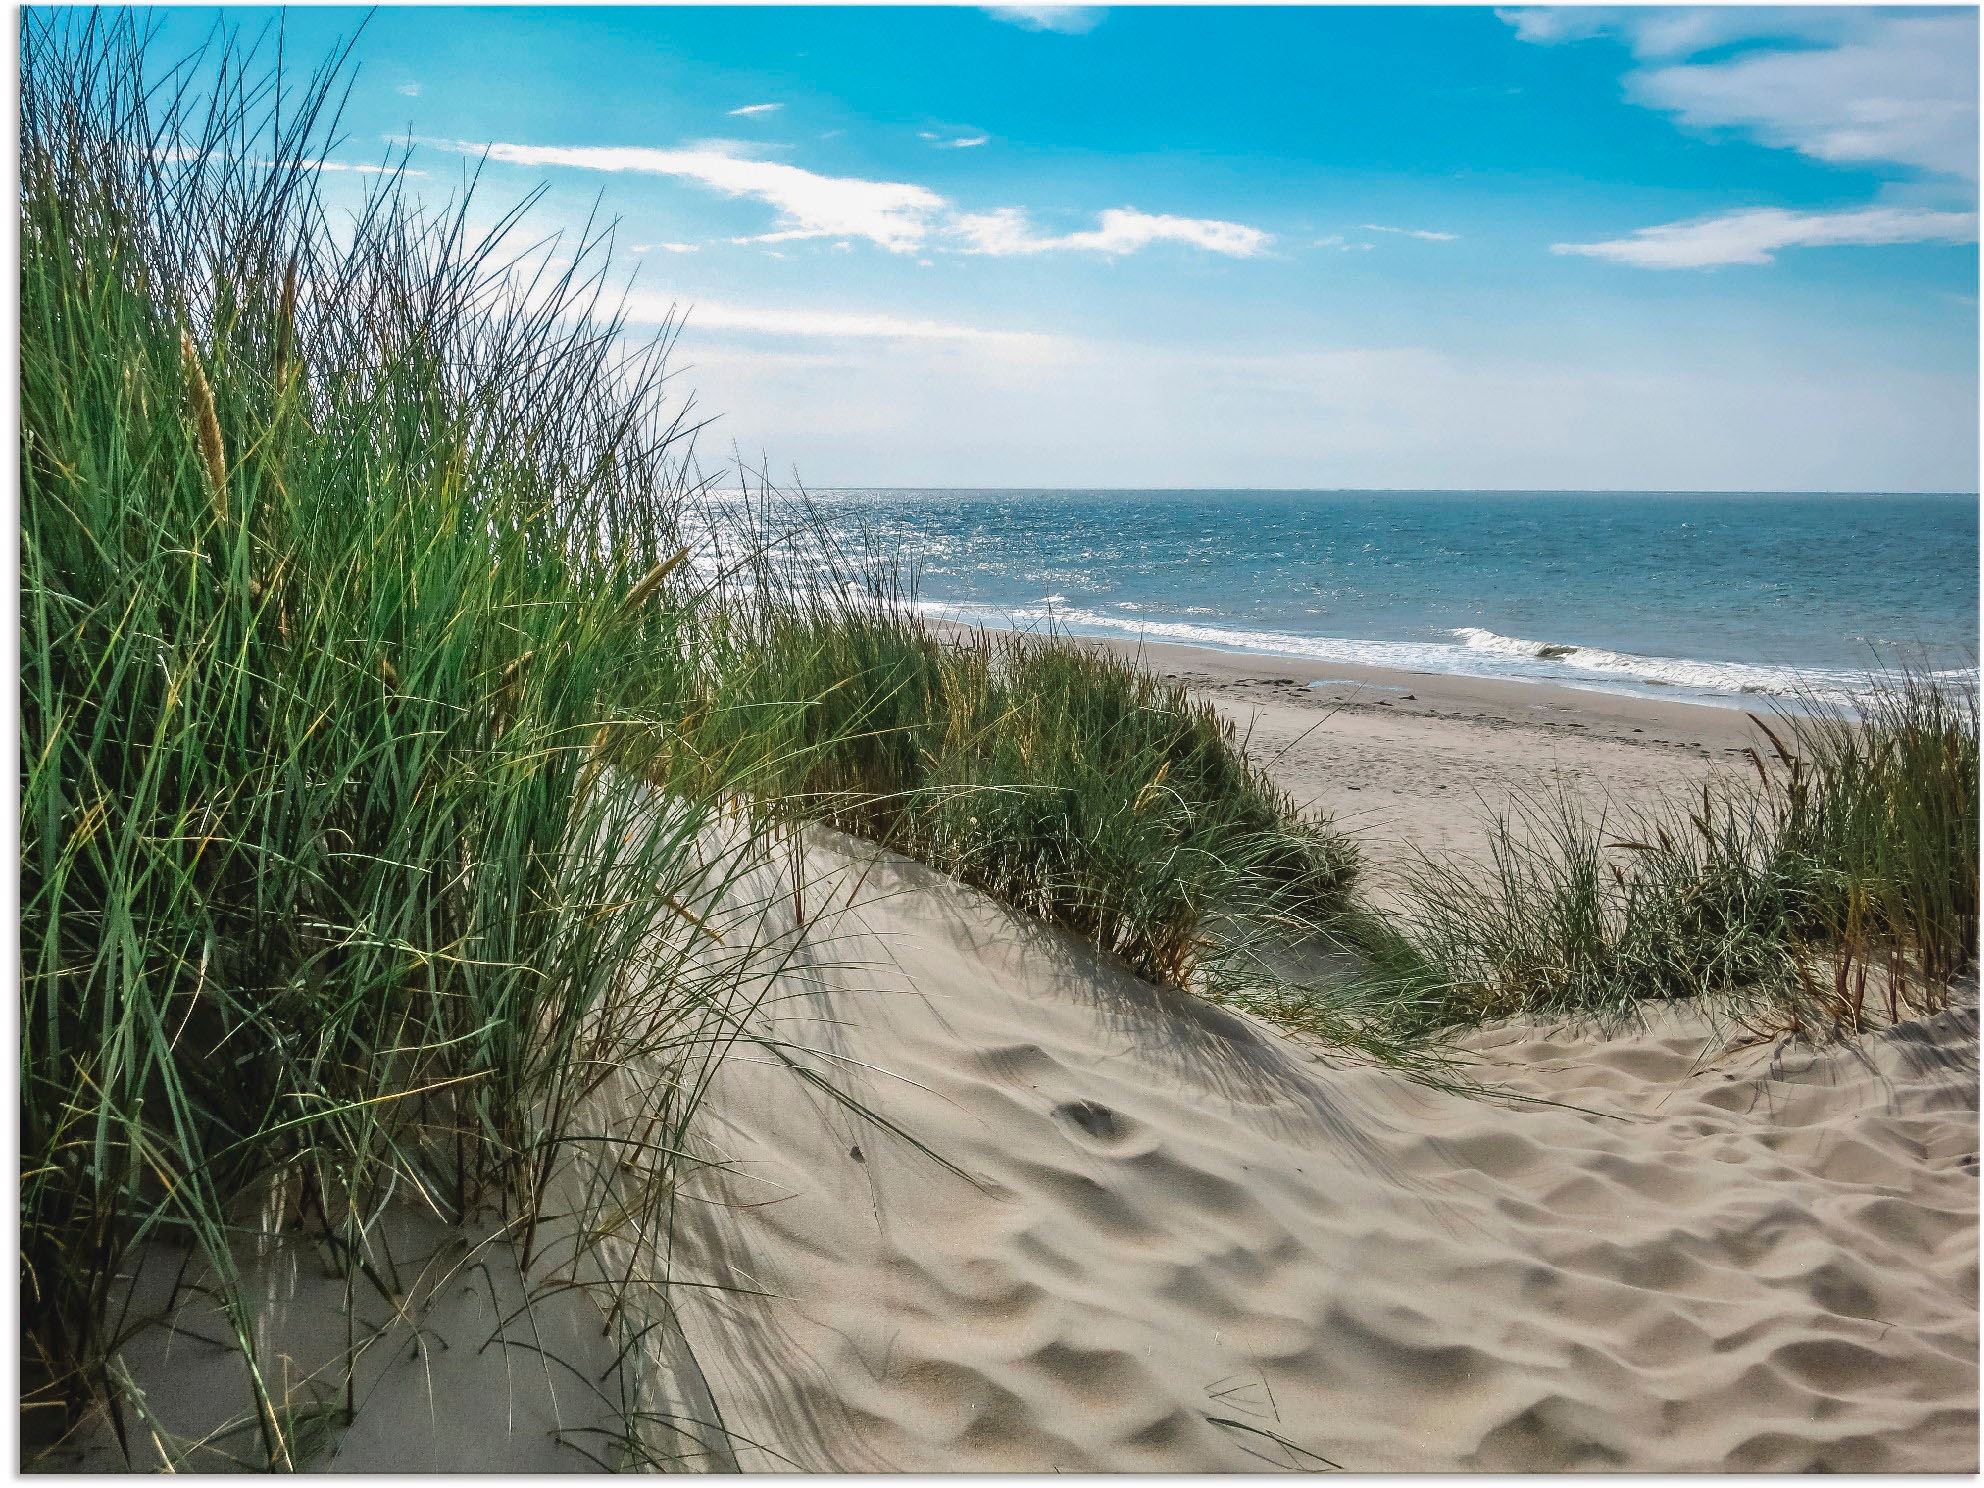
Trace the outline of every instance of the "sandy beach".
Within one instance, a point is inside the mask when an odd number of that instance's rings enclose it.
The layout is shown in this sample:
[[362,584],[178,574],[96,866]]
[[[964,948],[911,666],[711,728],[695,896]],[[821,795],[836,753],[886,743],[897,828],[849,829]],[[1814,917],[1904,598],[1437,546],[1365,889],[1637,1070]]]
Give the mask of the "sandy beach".
[[1702,779],[1732,765],[1749,771],[1745,747],[1767,747],[1745,712],[1684,702],[1656,702],[1577,688],[1265,658],[1189,647],[1108,643],[1211,698],[1240,730],[1251,753],[1304,805],[1320,809],[1359,837],[1378,864],[1409,845],[1433,852],[1479,853],[1486,846],[1477,822],[1515,799],[1563,790],[1589,806],[1698,787]]
[[[1251,756],[1263,763],[1300,806],[1320,811],[1358,839],[1377,890],[1396,866],[1416,850],[1486,859],[1485,821],[1518,800],[1567,795],[1588,809],[1693,791],[1725,770],[1752,771],[1745,748],[1770,749],[1746,713],[1732,708],[1642,699],[1581,688],[1289,659],[1165,643],[1067,637],[1066,642],[1120,654],[1207,697],[1233,722]],[[1770,722],[1766,700],[1758,699],[1758,715]]]

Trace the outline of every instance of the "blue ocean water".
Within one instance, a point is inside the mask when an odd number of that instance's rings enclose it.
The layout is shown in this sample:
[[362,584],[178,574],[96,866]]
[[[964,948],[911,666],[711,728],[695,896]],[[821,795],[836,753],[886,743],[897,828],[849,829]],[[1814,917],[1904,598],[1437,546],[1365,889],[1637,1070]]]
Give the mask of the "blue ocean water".
[[1550,681],[1613,691],[1754,706],[1759,696],[1843,688],[1882,659],[1974,676],[1978,641],[1978,505],[1975,496],[1613,493],[969,490],[844,490],[812,493],[827,519],[903,556],[926,612],[1006,626],[1056,625],[1074,634],[1131,635],[1282,656]]

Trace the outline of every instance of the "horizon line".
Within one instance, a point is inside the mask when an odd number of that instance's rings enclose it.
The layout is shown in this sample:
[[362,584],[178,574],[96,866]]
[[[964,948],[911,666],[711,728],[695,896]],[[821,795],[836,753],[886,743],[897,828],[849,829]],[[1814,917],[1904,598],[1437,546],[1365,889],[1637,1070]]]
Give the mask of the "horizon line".
[[1818,490],[1798,488],[1550,488],[1523,486],[1458,487],[1398,487],[1212,486],[975,485],[851,483],[807,486],[795,482],[796,490],[822,492],[899,491],[1030,492],[1069,492],[1173,494],[1214,493],[1462,495],[1495,494],[1641,496],[1721,495],[1790,496],[1960,496],[1978,499],[1980,491],[1959,489],[1921,490],[1862,488]]

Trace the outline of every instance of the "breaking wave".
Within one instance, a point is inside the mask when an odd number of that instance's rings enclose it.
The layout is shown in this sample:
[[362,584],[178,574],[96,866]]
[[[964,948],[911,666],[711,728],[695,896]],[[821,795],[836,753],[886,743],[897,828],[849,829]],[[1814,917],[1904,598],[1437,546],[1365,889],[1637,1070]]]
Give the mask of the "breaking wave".
[[[1051,625],[1072,635],[1128,635],[1237,652],[1453,675],[1535,681],[1641,696],[1687,696],[1732,707],[1767,698],[1848,702],[1867,687],[1867,672],[1640,655],[1575,644],[1510,637],[1472,626],[1447,631],[1452,641],[1400,641],[1314,636],[1162,620],[1069,607],[1050,595],[1038,603],[1010,609],[921,601],[917,608],[928,617],[1003,628],[1031,629]],[[1951,686],[1976,685],[1975,668],[1931,674]]]

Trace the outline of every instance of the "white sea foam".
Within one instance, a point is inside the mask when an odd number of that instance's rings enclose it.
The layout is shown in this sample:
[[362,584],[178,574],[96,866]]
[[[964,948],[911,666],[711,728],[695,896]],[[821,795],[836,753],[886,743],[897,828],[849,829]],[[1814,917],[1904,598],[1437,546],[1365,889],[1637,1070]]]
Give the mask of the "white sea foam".
[[[1004,628],[1030,629],[1049,624],[1073,634],[1121,634],[1262,655],[1352,663],[1399,670],[1535,681],[1637,695],[1685,694],[1726,705],[1747,706],[1764,698],[1809,698],[1846,702],[1868,685],[1865,672],[1638,655],[1599,648],[1505,636],[1478,627],[1455,628],[1452,641],[1401,641],[1310,636],[1112,614],[1052,603],[1007,609],[923,601],[917,607],[929,617]],[[1976,686],[1976,669],[1936,672],[1933,677],[1954,686]]]
[[1567,672],[1619,676],[1658,686],[1676,686],[1723,694],[1781,696],[1812,692],[1824,694],[1849,693],[1862,679],[1860,674],[1842,671],[1649,656],[1578,645],[1510,637],[1474,627],[1462,627],[1453,632],[1466,649],[1500,657],[1542,662]]

